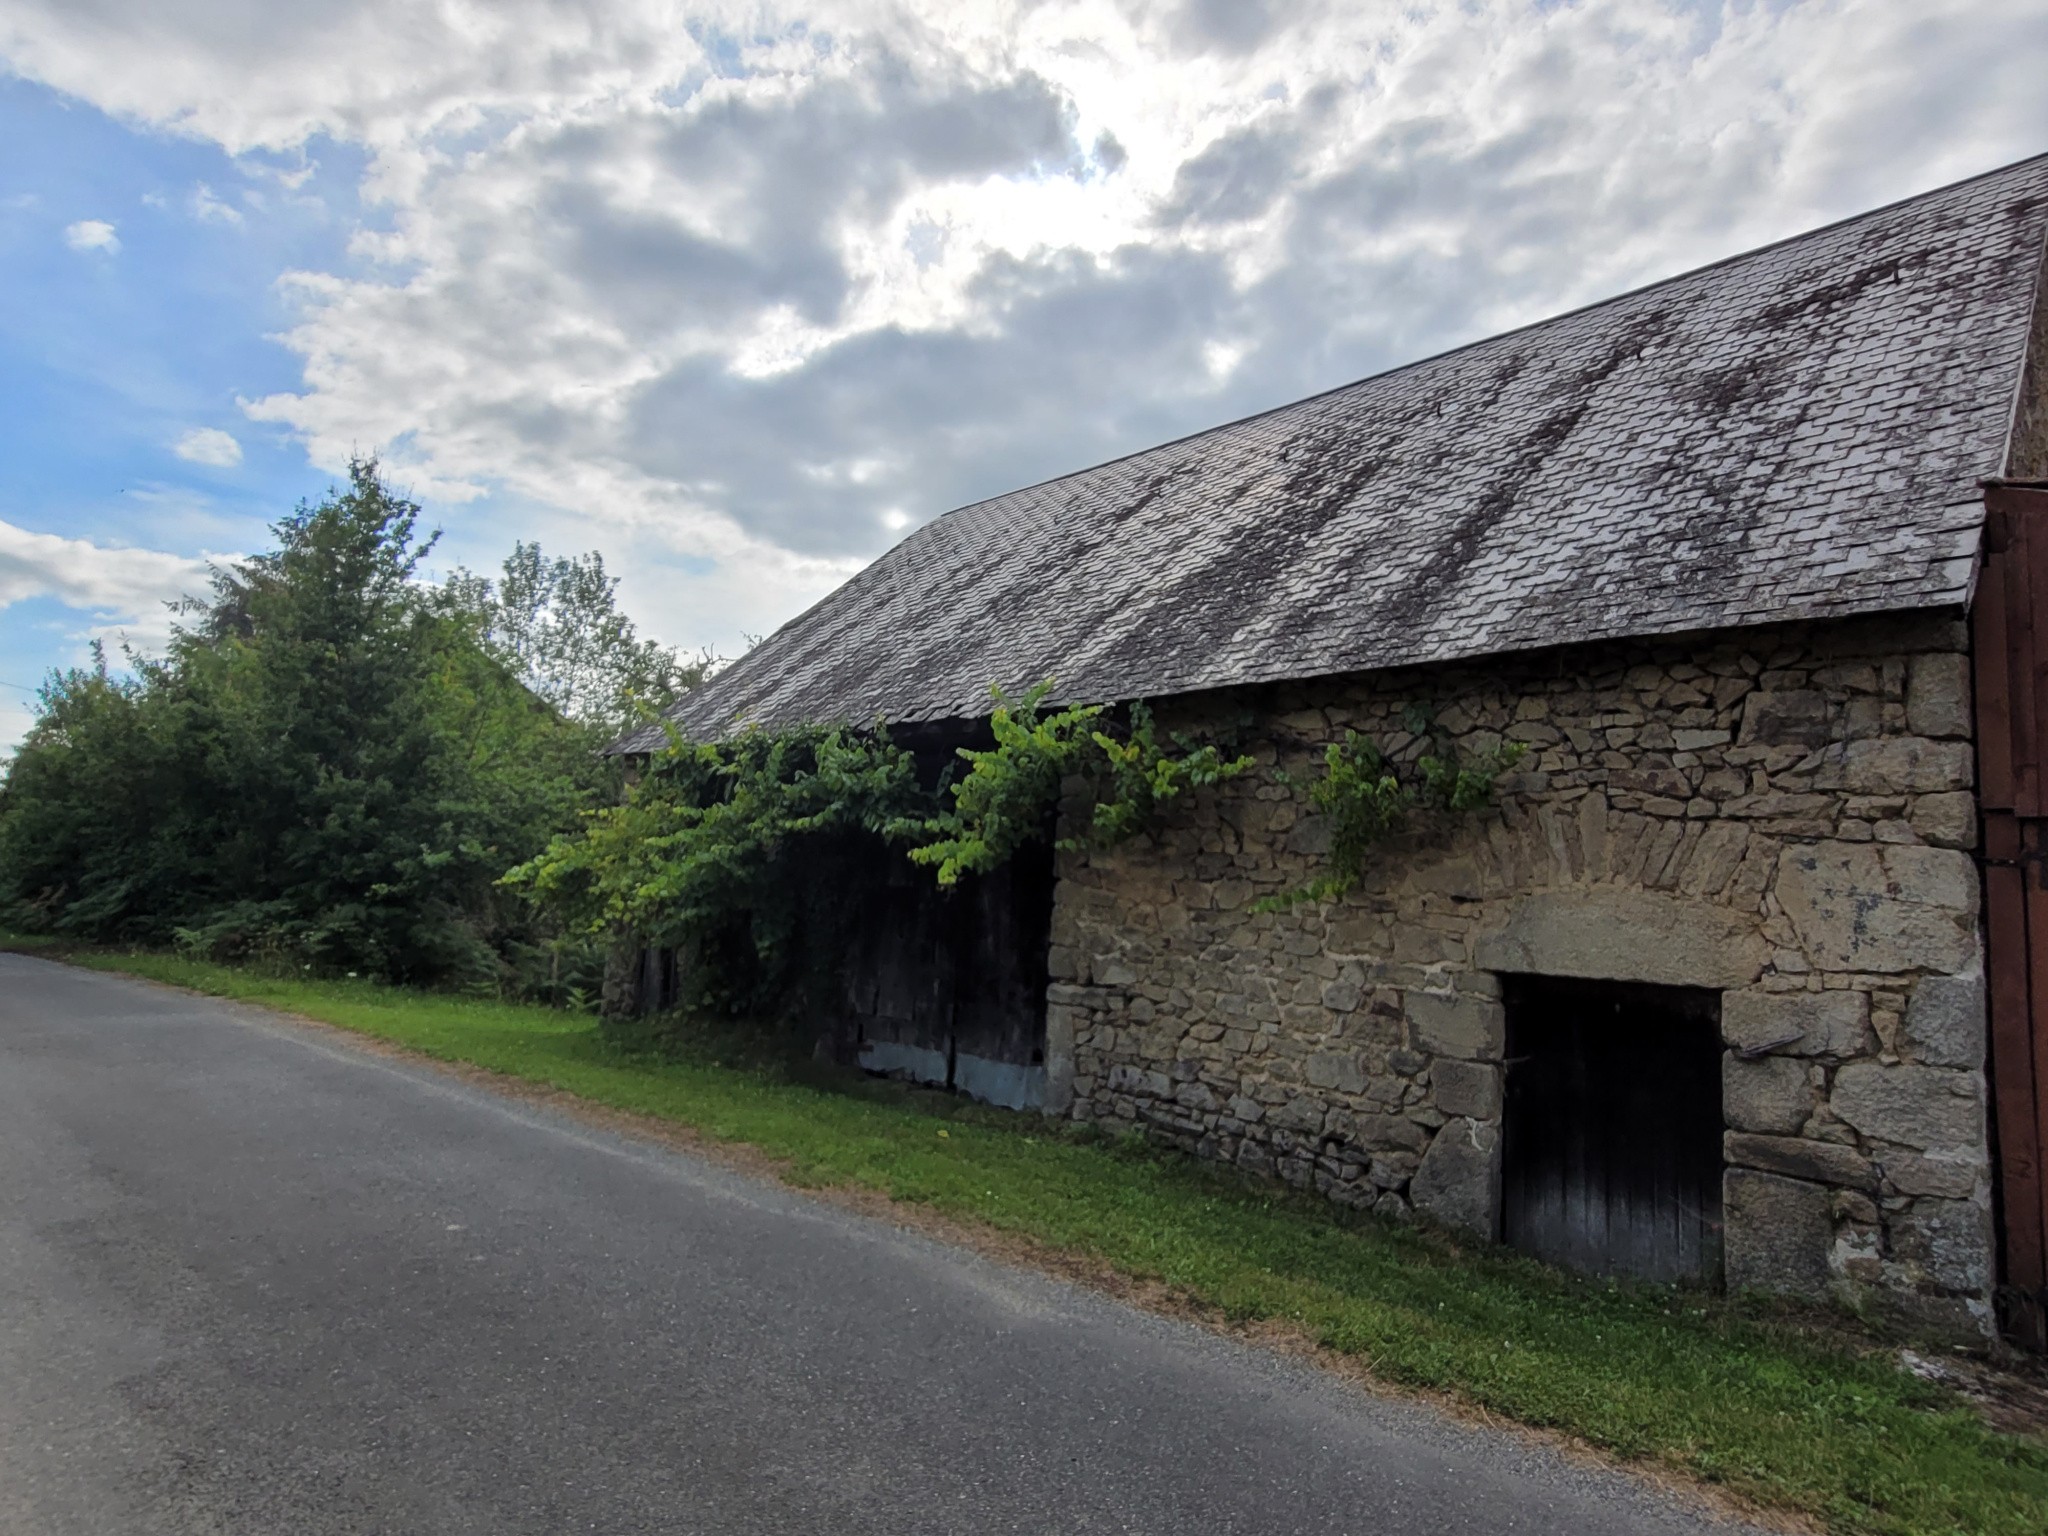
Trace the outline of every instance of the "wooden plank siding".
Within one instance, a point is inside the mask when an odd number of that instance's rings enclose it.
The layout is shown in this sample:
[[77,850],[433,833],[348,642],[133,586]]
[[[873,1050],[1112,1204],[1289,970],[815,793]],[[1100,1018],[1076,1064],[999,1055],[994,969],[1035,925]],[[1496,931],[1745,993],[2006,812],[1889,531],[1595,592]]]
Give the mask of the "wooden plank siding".
[[2048,619],[2048,489],[1994,484],[1988,489],[1984,557],[1972,622],[1990,1010],[1990,1075],[1995,1122],[2001,1245],[2001,1321],[2013,1340],[2036,1350],[2048,1349],[2048,861],[2048,810],[2043,803],[2043,768],[2048,762],[2048,637],[2039,632]]

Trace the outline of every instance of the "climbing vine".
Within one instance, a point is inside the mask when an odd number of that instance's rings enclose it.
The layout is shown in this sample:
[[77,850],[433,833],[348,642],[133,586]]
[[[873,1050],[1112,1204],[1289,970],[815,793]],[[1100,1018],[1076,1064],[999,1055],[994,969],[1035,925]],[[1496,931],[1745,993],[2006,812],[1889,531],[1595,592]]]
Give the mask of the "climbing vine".
[[1076,781],[1092,800],[1086,834],[1067,843],[1102,847],[1143,831],[1166,801],[1249,769],[1251,758],[1226,758],[1216,746],[1160,738],[1149,708],[1133,703],[1120,721],[1105,705],[1044,711],[1049,681],[1013,701],[996,692],[990,748],[960,750],[966,771],[925,783],[912,756],[879,727],[866,731],[809,727],[747,732],[717,743],[672,742],[654,756],[625,802],[598,811],[504,879],[570,926],[690,954],[683,1004],[689,1009],[766,1016],[798,1014],[826,1003],[854,932],[881,900],[898,859],[933,868],[942,887],[1004,865],[1026,842],[1049,837],[1064,787]]
[[1059,839],[1059,847],[1111,846],[1151,826],[1163,805],[1194,789],[1236,777],[1253,766],[1251,756],[1225,757],[1222,747],[1176,735],[1162,743],[1151,711],[1143,701],[1133,702],[1121,723],[1102,705],[1071,706],[1046,715],[1041,707],[1052,686],[1048,679],[1013,702],[997,690],[991,718],[994,745],[986,749],[959,748],[968,770],[951,788],[951,804],[927,824],[931,840],[909,850],[912,862],[935,867],[939,883],[950,886],[966,873],[985,873],[1006,863],[1024,843],[1044,837],[1067,780],[1079,778],[1090,806],[1086,835]]
[[1454,745],[1433,730],[1426,709],[1411,705],[1405,722],[1413,734],[1424,736],[1431,744],[1404,773],[1375,743],[1352,730],[1325,748],[1322,774],[1308,786],[1308,801],[1329,820],[1330,836],[1326,874],[1297,889],[1259,901],[1258,910],[1277,911],[1305,902],[1336,900],[1359,884],[1377,850],[1428,813],[1467,813],[1492,803],[1498,777],[1527,752],[1523,742],[1506,742],[1467,758]]
[[578,832],[557,837],[540,856],[510,872],[504,880],[572,926],[691,954],[683,1003],[692,1010],[768,1017],[802,1012],[823,1002],[838,954],[887,875],[886,855],[915,841],[938,806],[934,792],[920,783],[914,758],[885,733],[801,727],[777,732],[751,731],[717,743],[673,742],[653,756],[624,802],[589,813]]
[[[1167,804],[1249,772],[1255,760],[1218,742],[1162,733],[1148,706],[1072,705],[1048,711],[1049,680],[1012,699],[994,691],[989,746],[958,749],[962,769],[931,776],[885,729],[804,728],[745,732],[714,744],[673,741],[654,755],[625,801],[587,814],[582,826],[503,878],[571,928],[689,954],[681,1003],[690,1011],[791,1018],[830,1006],[850,946],[908,863],[932,870],[941,888],[1001,868],[1029,842],[1052,839],[1062,801],[1081,815],[1058,847],[1109,847],[1154,827]],[[1327,873],[1308,885],[1260,904],[1266,910],[1341,896],[1361,879],[1374,850],[1425,812],[1464,812],[1489,803],[1497,775],[1522,754],[1516,743],[1466,759],[1441,740],[1403,767],[1354,731],[1329,747],[1308,799],[1332,823]]]

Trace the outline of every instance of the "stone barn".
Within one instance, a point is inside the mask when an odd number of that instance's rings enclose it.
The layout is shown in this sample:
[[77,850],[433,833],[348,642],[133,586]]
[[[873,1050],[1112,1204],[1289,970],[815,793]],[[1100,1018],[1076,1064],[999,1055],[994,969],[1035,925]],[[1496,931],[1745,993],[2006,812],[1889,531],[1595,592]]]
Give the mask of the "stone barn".
[[[2048,734],[2048,607],[2037,621],[2031,583],[2047,578],[2048,331],[2039,295],[2048,218],[2048,158],[2030,161],[1253,417],[939,516],[681,704],[684,730],[874,719],[934,750],[972,736],[990,693],[1055,678],[1060,701],[1149,700],[1166,727],[1246,720],[1259,769],[1179,806],[1158,831],[1107,853],[1059,852],[940,934],[927,922],[848,991],[869,1061],[1079,1120],[1129,1127],[1358,1208],[1424,1216],[1586,1271],[1879,1301],[1927,1326],[1980,1337],[1995,1321],[2039,1343],[2043,1279],[2042,1109],[2048,1089],[2048,968],[2044,880],[2039,735]],[[1314,877],[1324,831],[1298,784],[1327,744],[1353,728],[1400,751],[1416,705],[1468,748],[1525,742],[1491,809],[1397,843],[1343,900],[1271,912],[1256,901]]]

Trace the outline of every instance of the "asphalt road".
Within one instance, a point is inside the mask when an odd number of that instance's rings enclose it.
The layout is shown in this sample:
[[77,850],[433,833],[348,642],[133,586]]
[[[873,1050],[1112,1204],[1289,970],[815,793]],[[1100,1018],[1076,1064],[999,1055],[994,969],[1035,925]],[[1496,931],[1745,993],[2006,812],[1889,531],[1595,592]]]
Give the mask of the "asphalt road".
[[390,1533],[1065,1533],[1544,1533],[1631,1536],[1724,1529],[1630,1480],[1330,1379],[1311,1370],[675,1154],[620,1138],[260,1013],[23,957],[0,956],[0,1531],[9,1536]]

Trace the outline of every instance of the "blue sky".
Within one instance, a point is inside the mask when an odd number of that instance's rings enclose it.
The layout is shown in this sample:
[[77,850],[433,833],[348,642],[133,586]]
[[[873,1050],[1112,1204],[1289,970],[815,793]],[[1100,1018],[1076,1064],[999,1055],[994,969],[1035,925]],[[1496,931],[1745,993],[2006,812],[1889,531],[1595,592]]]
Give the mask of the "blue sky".
[[[213,146],[133,128],[40,84],[0,78],[0,285],[15,298],[0,309],[0,517],[24,530],[193,558],[260,547],[266,522],[328,481],[284,428],[247,422],[236,400],[291,387],[300,376],[294,357],[270,338],[290,321],[274,281],[287,268],[340,265],[355,218],[353,157],[325,145],[338,170],[319,169],[295,192]],[[51,593],[0,607],[0,674],[16,700],[50,668],[76,659],[82,638],[113,620],[131,620],[146,640],[162,630],[157,614],[127,606],[81,607]],[[176,452],[179,441],[200,428],[228,433],[240,447],[239,463],[196,463]],[[117,247],[76,249],[66,230],[93,221],[112,225]]]
[[203,558],[259,548],[266,523],[331,482],[352,451],[375,452],[446,530],[446,558],[487,568],[518,538],[607,555],[635,618],[672,644],[729,651],[792,615],[915,525],[958,504],[1265,407],[2048,148],[2048,7],[2024,0],[1427,0],[1392,8],[1308,0],[1003,0],[944,10],[872,0],[180,0],[14,0],[0,26],[0,668],[0,748],[26,726],[29,686],[103,634],[160,640],[163,600],[203,579]]

